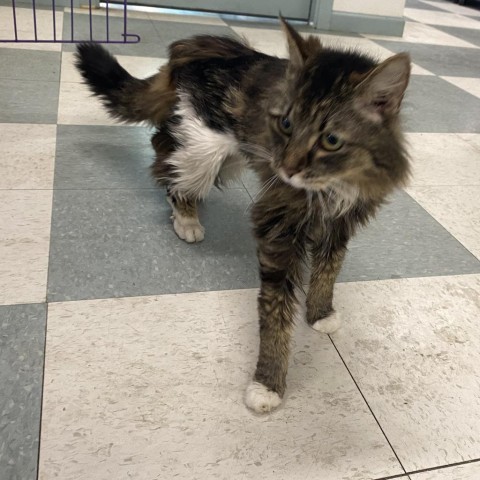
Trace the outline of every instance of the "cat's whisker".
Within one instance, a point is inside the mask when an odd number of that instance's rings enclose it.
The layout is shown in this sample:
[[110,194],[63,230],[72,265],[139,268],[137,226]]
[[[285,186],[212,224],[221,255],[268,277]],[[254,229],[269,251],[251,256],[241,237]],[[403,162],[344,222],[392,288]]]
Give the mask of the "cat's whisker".
[[279,178],[275,173],[273,176],[268,179],[259,191],[255,195],[246,209],[245,208],[244,215],[249,210],[251,206],[255,203],[269,191],[275,184]]
[[252,200],[252,204],[258,200],[271,188],[274,183],[276,179],[276,176],[272,176],[262,187],[254,196]]
[[261,146],[245,142],[241,142],[239,145],[241,150],[256,156],[258,161],[259,160],[267,162],[271,162],[273,158],[272,154],[265,148]]

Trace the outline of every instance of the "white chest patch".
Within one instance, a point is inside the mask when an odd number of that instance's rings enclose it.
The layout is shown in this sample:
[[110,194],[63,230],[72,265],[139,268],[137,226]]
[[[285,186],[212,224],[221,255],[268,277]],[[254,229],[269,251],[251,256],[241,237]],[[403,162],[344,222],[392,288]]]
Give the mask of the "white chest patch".
[[[181,123],[171,132],[181,146],[166,160],[173,166],[175,174],[172,179],[172,188],[174,193],[200,199],[205,198],[219,175],[225,162],[231,167],[233,158],[241,158],[237,141],[232,133],[215,131],[208,127],[202,119],[198,117],[186,94],[180,94],[180,100],[175,111],[181,118]],[[237,168],[234,175],[238,174]]]

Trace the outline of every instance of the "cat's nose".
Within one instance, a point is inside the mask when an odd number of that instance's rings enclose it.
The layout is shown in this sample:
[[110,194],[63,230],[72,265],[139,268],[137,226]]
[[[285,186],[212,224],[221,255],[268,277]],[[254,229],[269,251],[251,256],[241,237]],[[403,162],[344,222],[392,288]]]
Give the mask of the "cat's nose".
[[297,167],[298,166],[282,166],[283,170],[287,177],[291,178],[294,175],[300,172],[299,171]]

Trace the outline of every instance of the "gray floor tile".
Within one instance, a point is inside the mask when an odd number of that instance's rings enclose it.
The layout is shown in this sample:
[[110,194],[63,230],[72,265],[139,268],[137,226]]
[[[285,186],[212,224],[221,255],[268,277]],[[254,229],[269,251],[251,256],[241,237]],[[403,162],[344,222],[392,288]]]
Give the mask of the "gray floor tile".
[[[215,191],[202,210],[202,219],[207,231],[205,242],[197,245],[188,245],[178,239],[173,232],[169,218],[170,212],[161,190],[129,190],[55,191],[50,258],[48,296],[51,301],[228,289],[254,287],[258,285],[254,243],[251,236],[247,210],[251,200],[245,190],[233,189],[223,194]],[[353,240],[347,260],[339,281],[350,281],[453,274],[480,272],[480,262],[405,193],[400,193],[382,211],[376,220]]]
[[49,274],[48,297],[50,301],[215,290],[224,290],[257,286],[257,271],[254,244],[251,235],[246,210],[250,203],[250,197],[244,189],[232,189],[225,193],[214,191],[201,212],[202,222],[206,228],[205,242],[191,246],[177,238],[171,226],[170,209],[165,200],[163,191],[159,189],[129,190],[55,191],[53,212]]
[[480,273],[480,262],[405,192],[399,192],[392,197],[391,202],[382,209],[378,215],[377,219],[373,221],[354,238],[349,247],[349,252],[338,281],[353,281],[460,274]]
[[39,437],[43,371],[44,346],[46,319],[46,306],[42,304],[0,306],[0,447],[0,475],[3,480],[36,480]]
[[193,24],[174,22],[155,22],[154,20],[153,24],[157,32],[160,39],[159,48],[159,56],[167,57],[167,47],[173,42],[181,39],[204,34],[226,36],[224,35],[239,38],[232,29],[228,27],[209,25]]
[[[406,193],[400,192],[380,212],[377,219],[373,221],[352,240],[346,262],[339,277],[339,281],[354,281],[410,277],[474,273],[480,272],[480,262]],[[254,173],[249,172],[243,178],[243,184],[254,199],[260,190]]]
[[[152,130],[145,127],[116,126],[58,125],[57,139],[54,189],[106,189],[153,188],[156,184],[150,172],[150,167],[154,160],[154,152],[150,140]],[[244,188],[242,181],[239,180],[223,188],[226,190]]]
[[442,9],[432,5],[425,3],[420,0],[406,0],[405,4],[405,8],[413,8],[418,9],[429,10],[444,11]]
[[480,99],[442,79],[434,76],[418,76],[412,76],[403,105],[403,113],[405,129],[409,132],[432,132],[440,133],[444,132],[457,133],[480,133],[480,117],[478,113],[480,109]]
[[247,20],[235,18],[234,16],[228,15],[219,15],[222,19],[228,26],[233,27],[244,27],[257,28],[269,30],[279,30],[280,28],[278,19],[268,18],[261,22],[252,20]]
[[252,170],[247,170],[242,177],[242,182],[244,186],[250,195],[252,199],[257,200],[256,196],[259,194],[261,187],[260,183],[256,174]]
[[[457,37],[470,43],[480,47],[480,31],[473,29],[468,29],[456,27],[435,25],[435,28],[449,34]],[[475,76],[480,78],[480,69],[477,68],[477,72]],[[477,52],[478,58],[479,58],[478,62],[480,63],[480,53]]]
[[[153,43],[158,42],[158,37],[151,21],[147,19],[142,19],[128,18],[127,27],[127,33],[137,34],[141,37],[141,41],[145,43]],[[90,26],[89,15],[85,14],[73,14],[73,39],[77,41],[86,41],[90,39]],[[107,24],[105,15],[92,15],[92,38],[96,41],[105,41],[107,38]],[[122,35],[124,32],[124,22],[122,17],[115,17],[109,16],[108,28],[109,38],[112,41],[122,41],[124,37]],[[70,13],[65,13],[63,24],[63,39],[72,39],[72,25]]]
[[[128,22],[128,32],[137,34],[141,36],[141,42],[136,44],[109,44],[107,47],[110,52],[115,55],[126,55],[143,56],[159,58],[166,58],[168,51],[168,45],[174,41],[200,34],[223,35],[235,36],[235,33],[228,27],[209,25],[200,25],[189,23],[140,20],[131,18]],[[85,37],[89,35],[88,26],[85,19],[80,19],[81,25],[80,30],[77,29],[75,16],[74,20],[75,30],[75,38]],[[97,31],[101,38],[105,38],[105,18],[101,16],[103,23],[98,24]],[[70,21],[65,16],[64,27],[64,35],[69,35],[70,29]],[[66,44],[62,46],[64,51],[75,51],[75,44]],[[115,27],[118,35],[122,30],[118,29],[123,25],[119,22],[120,18],[116,18]],[[89,17],[85,15],[77,15],[81,17]]]
[[21,50],[13,48],[3,48],[0,52],[0,78],[7,79],[41,81],[59,81],[60,69],[60,52],[33,51],[29,50]]
[[149,168],[153,161],[154,153],[150,143],[150,134],[148,129],[143,127],[117,126],[73,126],[59,125],[57,132],[57,141],[54,188],[62,189],[152,188],[154,184],[150,174]]
[[[164,58],[167,52],[167,49],[161,45],[157,36],[157,40],[153,42],[147,42],[142,39],[140,43],[114,44],[109,44],[104,46],[114,55],[122,55],[146,57],[159,58]],[[76,47],[74,44],[64,44],[62,48],[65,51],[75,51]]]
[[[27,0],[15,0],[15,6],[18,8],[27,8],[31,9],[32,7],[32,2]],[[52,11],[52,5],[45,5],[41,4],[39,5],[37,1],[36,4],[36,9],[39,10],[45,10]],[[12,5],[12,1],[10,0],[0,0],[0,6],[4,6],[11,7]],[[63,11],[65,7],[63,6],[56,6],[56,11]]]
[[[455,47],[450,46],[399,42],[387,40],[374,40],[380,45],[394,52],[402,52],[406,51],[410,52],[413,62],[435,74],[441,76],[451,76],[474,77],[478,76],[478,66],[480,54],[478,50],[473,48]],[[435,24],[434,28],[439,28]]]
[[0,123],[56,123],[57,117],[59,82],[31,81],[0,79]]

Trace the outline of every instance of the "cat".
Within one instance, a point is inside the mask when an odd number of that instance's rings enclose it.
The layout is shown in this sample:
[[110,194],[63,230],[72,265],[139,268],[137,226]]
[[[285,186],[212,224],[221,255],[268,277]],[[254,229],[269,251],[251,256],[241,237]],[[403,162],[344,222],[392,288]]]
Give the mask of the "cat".
[[324,47],[316,36],[303,37],[281,17],[281,23],[288,45],[289,59],[281,59],[255,51],[246,42],[230,38],[204,35],[174,42],[169,48],[169,61],[155,75],[143,80],[134,78],[100,45],[85,42],[77,47],[76,65],[92,92],[101,98],[109,114],[124,122],[148,122],[156,128],[152,141],[156,156],[152,169],[153,177],[167,189],[167,197],[172,209],[173,227],[178,237],[190,243],[204,240],[204,231],[197,214],[197,204],[206,197],[213,185],[221,186],[238,177],[246,165],[257,173],[263,187],[252,208],[251,214],[256,242],[261,284],[258,300],[260,331],[260,349],[255,374],[245,393],[245,404],[257,413],[269,412],[279,406],[285,393],[290,341],[297,302],[295,287],[301,284],[303,264],[308,254],[311,262],[310,284],[306,299],[306,321],[316,330],[330,334],[340,326],[340,320],[332,305],[334,283],[341,267],[349,241],[358,226],[365,225],[393,190],[404,185],[409,175],[409,160],[400,126],[399,111],[410,76],[410,59],[408,53],[399,53],[380,63],[358,51]]

